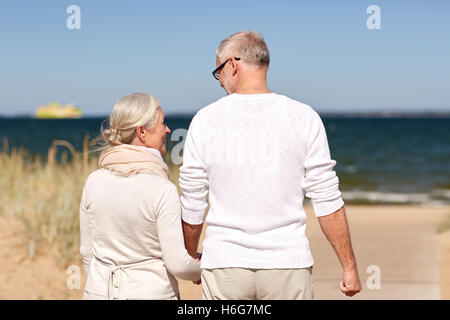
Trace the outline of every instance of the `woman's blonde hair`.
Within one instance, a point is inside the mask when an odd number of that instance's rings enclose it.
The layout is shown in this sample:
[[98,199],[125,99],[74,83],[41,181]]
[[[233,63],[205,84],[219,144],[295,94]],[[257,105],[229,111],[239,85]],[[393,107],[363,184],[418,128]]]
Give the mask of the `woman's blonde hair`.
[[111,146],[115,146],[123,144],[130,144],[136,134],[136,128],[140,126],[144,126],[149,130],[154,126],[157,120],[157,112],[160,107],[160,103],[158,99],[150,94],[138,93],[133,93],[120,99],[115,105],[108,119],[102,123],[101,130],[102,140],[101,145],[102,145],[101,149]]

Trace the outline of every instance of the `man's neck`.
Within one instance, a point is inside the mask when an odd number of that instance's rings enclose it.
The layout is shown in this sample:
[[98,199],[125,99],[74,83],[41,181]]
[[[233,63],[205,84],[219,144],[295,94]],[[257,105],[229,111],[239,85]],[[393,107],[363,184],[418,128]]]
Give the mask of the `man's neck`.
[[232,92],[230,93],[243,94],[258,94],[271,93],[266,83],[261,83],[263,84],[252,84],[242,85],[237,88]]
[[264,90],[254,89],[251,89],[247,90],[237,90],[232,93],[241,94],[261,94],[270,93],[272,92],[268,89]]
[[271,93],[268,87],[267,82],[267,67],[263,68],[251,66],[248,66],[244,64],[237,75],[238,76],[234,84],[234,90],[230,93],[245,94],[258,94]]

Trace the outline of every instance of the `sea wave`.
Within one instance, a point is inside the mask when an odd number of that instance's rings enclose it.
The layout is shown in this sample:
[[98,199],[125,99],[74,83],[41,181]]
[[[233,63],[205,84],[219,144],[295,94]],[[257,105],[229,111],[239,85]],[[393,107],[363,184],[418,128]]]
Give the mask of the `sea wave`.
[[342,191],[342,198],[349,203],[355,203],[359,202],[368,203],[379,203],[402,204],[438,205],[445,205],[450,204],[450,190],[437,189],[427,193],[398,193],[392,192],[370,191]]

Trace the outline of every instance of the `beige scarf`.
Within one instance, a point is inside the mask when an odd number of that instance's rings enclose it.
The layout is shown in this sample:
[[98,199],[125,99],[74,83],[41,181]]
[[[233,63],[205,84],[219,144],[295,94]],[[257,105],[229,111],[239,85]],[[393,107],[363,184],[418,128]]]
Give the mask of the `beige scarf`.
[[135,174],[143,173],[154,174],[168,179],[169,175],[168,165],[149,150],[137,146],[126,144],[116,146],[109,147],[101,153],[99,161],[99,166],[109,170],[122,176],[129,176]]

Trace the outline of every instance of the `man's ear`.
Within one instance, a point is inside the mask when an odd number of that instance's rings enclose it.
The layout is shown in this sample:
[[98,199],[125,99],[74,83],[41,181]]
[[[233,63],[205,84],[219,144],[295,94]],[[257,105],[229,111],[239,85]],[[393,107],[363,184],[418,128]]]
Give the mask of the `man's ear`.
[[238,64],[237,64],[235,59],[233,58],[229,60],[232,60],[230,61],[232,65],[232,76],[235,76],[237,74],[238,68]]

